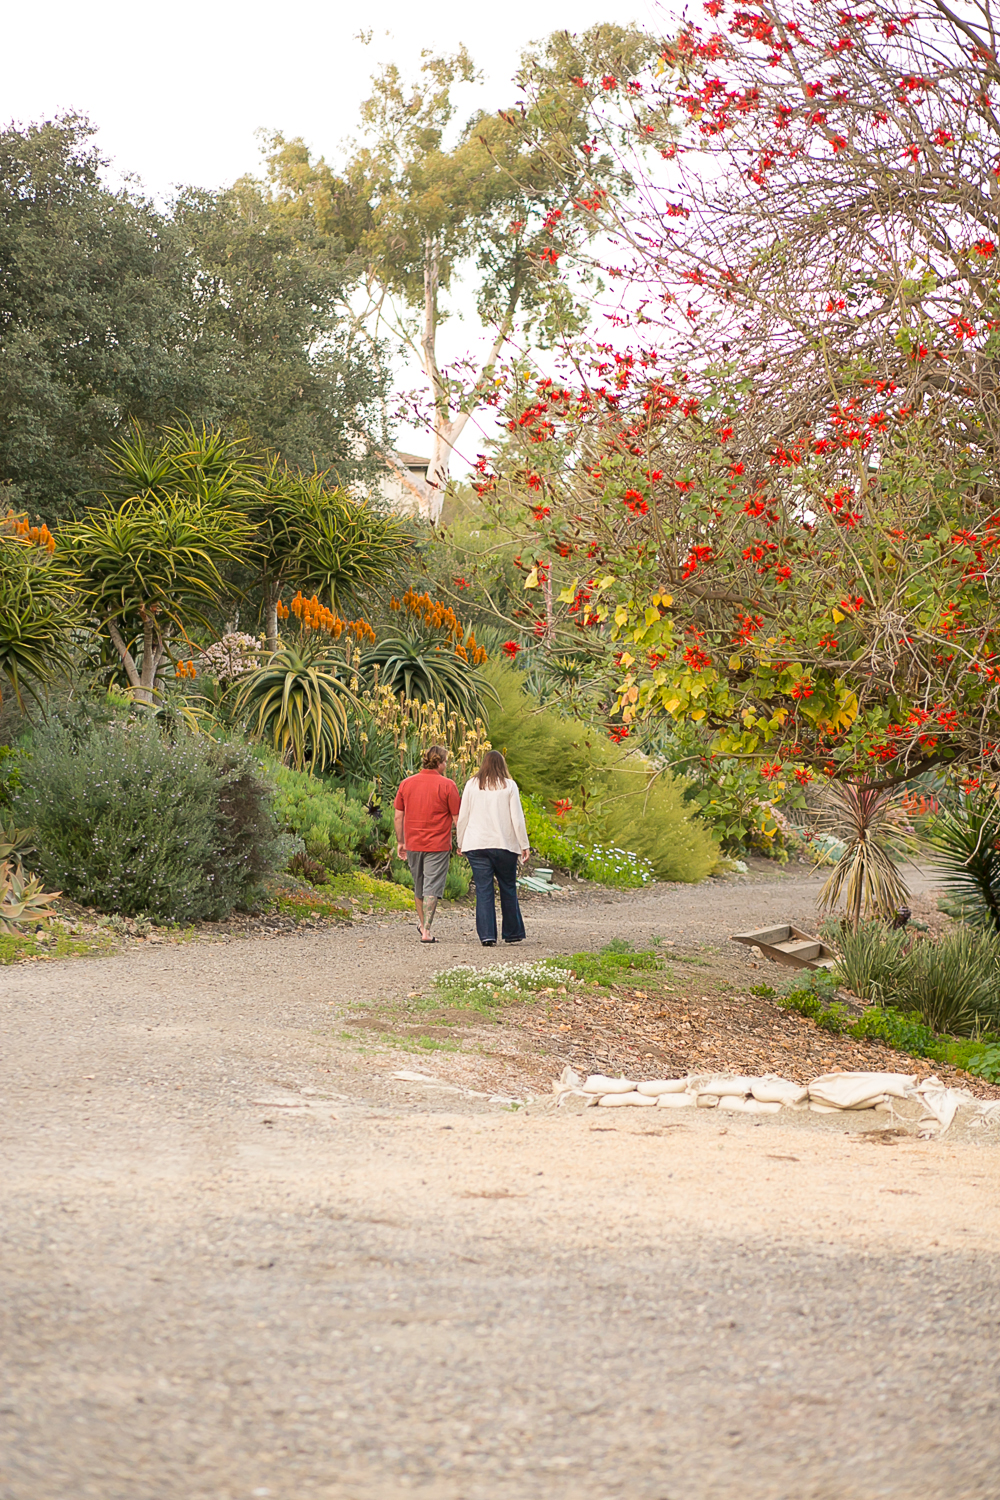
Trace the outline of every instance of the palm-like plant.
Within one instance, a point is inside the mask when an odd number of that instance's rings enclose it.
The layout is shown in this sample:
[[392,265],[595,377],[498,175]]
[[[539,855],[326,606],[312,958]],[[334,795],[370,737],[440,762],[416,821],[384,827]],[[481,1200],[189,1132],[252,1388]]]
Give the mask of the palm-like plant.
[[420,702],[441,703],[454,710],[470,724],[482,713],[482,698],[496,695],[491,686],[452,649],[450,643],[443,639],[435,641],[398,635],[385,637],[361,655],[360,664],[361,675],[373,677],[377,668],[378,682],[399,696]]
[[[168,654],[171,634],[184,631],[188,622],[207,623],[206,609],[219,601],[225,590],[222,568],[251,554],[255,527],[243,514],[203,498],[145,493],[108,508],[89,510],[83,520],[66,525],[59,534],[60,551],[78,567],[83,593],[110,636],[138,702],[154,703],[157,672]],[[138,620],[142,629],[142,655],[138,664],[122,631]]]
[[295,769],[323,770],[336,760],[340,747],[348,737],[348,711],[361,706],[347,681],[341,675],[343,664],[329,654],[306,645],[299,648],[290,646],[272,654],[268,661],[242,681],[237,700],[237,712],[247,712],[253,736],[269,742],[285,762],[290,762]]
[[935,820],[930,842],[936,853],[945,884],[958,899],[965,919],[1000,932],[1000,805],[995,795],[982,793],[976,799],[970,798],[959,811],[943,810]]
[[209,427],[182,421],[148,433],[135,423],[129,436],[113,444],[104,455],[106,470],[105,497],[118,502],[144,493],[161,498],[180,494],[188,498],[241,509],[255,498],[263,467],[246,440],[229,438]]
[[887,919],[906,903],[909,893],[890,850],[899,846],[899,831],[893,828],[890,820],[895,801],[895,790],[890,788],[844,783],[829,787],[829,817],[846,836],[846,849],[819,894],[819,905],[829,908],[835,906],[843,894],[848,921],[855,931],[863,916]]
[[268,645],[277,648],[277,604],[282,588],[288,586],[315,593],[326,606],[336,611],[345,601],[388,584],[404,560],[411,542],[406,527],[396,517],[384,516],[331,484],[325,473],[304,476],[273,464],[262,480],[252,512],[259,525],[260,582],[264,593]]
[[24,692],[37,699],[37,685],[49,681],[57,667],[68,665],[67,629],[76,622],[71,573],[44,549],[30,544],[5,529],[0,531],[0,675],[7,680],[20,707],[24,707]]

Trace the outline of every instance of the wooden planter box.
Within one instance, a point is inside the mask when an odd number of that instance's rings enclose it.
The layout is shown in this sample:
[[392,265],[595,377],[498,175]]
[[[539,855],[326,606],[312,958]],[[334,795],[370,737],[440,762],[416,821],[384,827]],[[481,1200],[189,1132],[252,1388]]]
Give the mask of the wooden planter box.
[[796,969],[829,969],[835,966],[837,958],[836,952],[820,939],[789,924],[785,924],[731,936],[731,940],[747,946],[756,947],[771,961]]

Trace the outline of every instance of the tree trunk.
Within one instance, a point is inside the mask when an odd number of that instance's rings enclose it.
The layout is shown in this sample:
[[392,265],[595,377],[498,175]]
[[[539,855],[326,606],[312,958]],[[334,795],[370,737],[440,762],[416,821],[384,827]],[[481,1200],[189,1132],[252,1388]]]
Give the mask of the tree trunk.
[[265,625],[267,646],[270,651],[276,651],[278,647],[278,628],[277,605],[279,596],[278,591],[268,590],[265,595]]
[[110,637],[122,663],[132,689],[135,694],[142,691],[142,685],[140,675],[134,660],[113,620],[108,620],[107,624]]
[[[470,418],[472,409],[461,409],[452,416],[447,384],[440,372],[436,357],[436,335],[439,321],[437,303],[439,279],[440,248],[436,239],[428,236],[425,241],[424,284],[424,328],[421,346],[424,369],[430,390],[433,408],[432,449],[419,512],[434,525],[440,519],[452,455],[460,437]],[[490,352],[477,377],[475,389],[479,388],[490,374],[500,350],[510,332],[521,288],[512,289],[507,309]]]

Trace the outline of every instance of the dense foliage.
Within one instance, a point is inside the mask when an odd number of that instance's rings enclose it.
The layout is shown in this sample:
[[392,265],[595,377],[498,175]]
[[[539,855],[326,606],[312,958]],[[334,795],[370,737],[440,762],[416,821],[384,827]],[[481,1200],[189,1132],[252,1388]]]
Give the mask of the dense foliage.
[[13,799],[13,816],[35,828],[38,848],[34,863],[46,882],[82,904],[128,916],[145,913],[161,921],[181,922],[228,915],[234,908],[249,909],[259,897],[262,878],[283,858],[281,841],[269,807],[270,792],[245,747],[187,737],[172,743],[151,719],[140,719],[67,727],[56,722],[36,732]]
[[110,189],[86,119],[69,116],[0,133],[0,480],[12,486],[10,501],[57,518],[93,492],[100,482],[102,450],[135,419],[156,424],[179,413],[244,428],[295,466],[337,468],[342,482],[373,478],[381,471],[387,370],[377,344],[353,342],[344,310],[344,269],[318,252],[312,226],[281,216],[256,185],[242,184],[220,194],[189,192],[165,215],[131,188]]

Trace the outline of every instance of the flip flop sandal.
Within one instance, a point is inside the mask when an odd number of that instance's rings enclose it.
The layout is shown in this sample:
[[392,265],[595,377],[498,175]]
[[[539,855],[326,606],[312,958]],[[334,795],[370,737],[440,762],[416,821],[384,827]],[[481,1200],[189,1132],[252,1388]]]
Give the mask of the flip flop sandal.
[[432,936],[428,938],[421,938],[421,943],[426,944],[432,944],[437,942],[436,936]]

